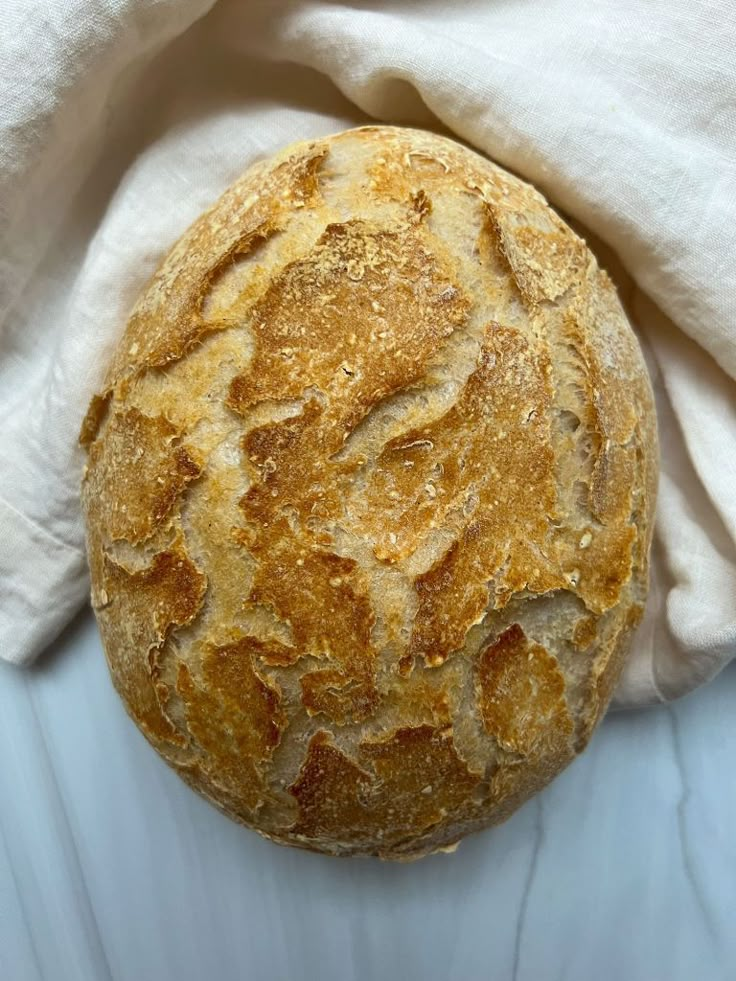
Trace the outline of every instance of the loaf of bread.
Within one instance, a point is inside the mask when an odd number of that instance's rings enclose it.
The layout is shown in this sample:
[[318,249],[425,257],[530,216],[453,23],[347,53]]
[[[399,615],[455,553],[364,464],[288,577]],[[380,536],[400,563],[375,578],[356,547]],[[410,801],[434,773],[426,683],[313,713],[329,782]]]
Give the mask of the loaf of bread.
[[657,475],[656,427],[651,391],[641,353],[611,283],[583,242],[530,186],[451,140],[418,131],[376,125],[297,145],[251,168],[173,247],[134,309],[100,394],[92,400],[81,434],[89,453],[83,488],[93,600],[113,681],[131,716],[159,753],[195,788],[232,817],[277,841],[330,853],[407,859],[454,846],[466,833],[503,820],[565,767],[586,744],[610,699],[644,604]]

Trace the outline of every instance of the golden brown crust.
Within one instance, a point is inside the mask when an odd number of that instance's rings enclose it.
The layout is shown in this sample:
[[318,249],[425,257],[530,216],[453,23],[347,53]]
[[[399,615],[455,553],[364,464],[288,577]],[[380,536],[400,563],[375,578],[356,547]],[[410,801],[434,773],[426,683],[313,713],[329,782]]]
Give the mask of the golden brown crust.
[[151,564],[143,569],[132,571],[104,555],[100,594],[102,601],[96,612],[115,683],[130,712],[150,737],[181,743],[185,741],[166,713],[169,692],[165,683],[159,680],[158,655],[173,628],[190,623],[199,611],[205,591],[205,576],[194,566],[181,545],[177,544],[155,555]]
[[200,475],[200,467],[192,458],[186,448],[177,444],[182,434],[162,416],[150,417],[132,408],[115,414],[107,427],[105,441],[92,443],[89,455],[89,519],[104,529],[110,539],[139,544],[149,539],[161,523],[167,518],[189,482]]
[[480,783],[480,775],[472,773],[457,755],[449,728],[443,730],[424,725],[396,730],[388,739],[361,742],[356,763],[335,747],[326,731],[321,730],[312,739],[298,778],[288,790],[298,801],[300,817],[289,833],[309,842],[323,844],[326,850],[351,853],[363,844],[385,856],[409,838],[409,844],[442,822],[449,810],[457,821],[467,819],[477,808],[473,796]]
[[477,667],[480,714],[485,730],[494,737],[503,749],[531,760],[564,756],[574,729],[565,698],[565,679],[555,658],[540,644],[530,644],[519,624],[513,624],[479,653]]
[[180,662],[176,688],[184,703],[188,730],[204,752],[207,761],[200,766],[200,778],[213,792],[226,794],[229,805],[246,819],[252,819],[269,794],[261,769],[262,763],[270,758],[287,723],[279,691],[261,678],[254,665],[254,656],[260,653],[260,643],[247,636],[231,644],[210,647],[201,658],[199,684],[195,680],[186,664]]
[[83,490],[93,595],[113,679],[130,712],[152,743],[186,780],[231,815],[275,840],[336,854],[374,854],[403,860],[451,846],[470,831],[502,820],[564,767],[587,740],[608,704],[645,598],[657,469],[655,419],[644,363],[610,282],[583,243],[532,188],[459,145],[424,132],[369,126],[295,147],[251,169],[177,242],[137,304],[100,394],[93,399],[80,437],[90,452]]

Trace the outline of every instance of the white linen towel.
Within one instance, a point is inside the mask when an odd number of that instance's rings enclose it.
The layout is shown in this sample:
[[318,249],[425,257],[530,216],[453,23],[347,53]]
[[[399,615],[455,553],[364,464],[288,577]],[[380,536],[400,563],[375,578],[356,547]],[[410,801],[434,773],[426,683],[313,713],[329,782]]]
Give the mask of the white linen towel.
[[508,0],[465,2],[312,2],[209,0],[6,0],[0,12],[0,657],[30,663],[85,601],[87,585],[78,489],[83,456],[75,443],[81,419],[138,292],[180,232],[251,162],[290,142],[374,119],[444,129],[536,184],[553,203],[600,238],[646,350],[659,402],[662,467],[650,605],[616,697],[619,706],[673,699],[715,675],[736,652],[736,24],[730,0]]

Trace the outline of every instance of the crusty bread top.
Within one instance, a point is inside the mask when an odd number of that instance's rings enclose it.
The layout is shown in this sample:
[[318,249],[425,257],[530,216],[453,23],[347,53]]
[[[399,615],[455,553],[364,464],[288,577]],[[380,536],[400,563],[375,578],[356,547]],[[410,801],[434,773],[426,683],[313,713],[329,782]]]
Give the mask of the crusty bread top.
[[640,351],[609,280],[585,246],[533,188],[452,141],[428,133],[389,127],[368,127],[293,147],[249,170],[176,244],[139,301],[82,431],[90,456],[84,486],[93,597],[113,678],[131,714],[153,744],[191,783],[235,817],[276,839],[332,852],[406,857],[452,845],[467,831],[502,818],[558,772],[586,742],[610,697],[645,597],[657,466],[653,402]]

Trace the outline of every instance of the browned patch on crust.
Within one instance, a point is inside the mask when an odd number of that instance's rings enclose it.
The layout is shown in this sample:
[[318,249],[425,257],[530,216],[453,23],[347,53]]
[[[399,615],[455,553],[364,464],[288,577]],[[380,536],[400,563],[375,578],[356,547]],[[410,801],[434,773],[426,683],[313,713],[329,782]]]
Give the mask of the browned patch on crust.
[[407,825],[419,834],[453,816],[452,820],[464,820],[474,809],[473,795],[480,784],[480,776],[471,772],[455,751],[451,727],[440,729],[426,725],[400,729],[387,739],[361,742],[360,761],[370,762],[377,778],[375,796],[385,810],[384,827],[388,829],[388,837],[406,837]]
[[325,412],[319,401],[309,400],[299,415],[280,422],[268,424],[253,430],[244,437],[243,446],[248,461],[258,478],[243,499],[242,506],[246,516],[253,524],[256,538],[273,537],[273,530],[268,531],[274,522],[283,522],[284,511],[299,520],[300,525],[315,527],[318,521],[323,522],[339,513],[340,508],[338,479],[341,472],[328,461],[330,447],[324,443],[334,435],[325,421]]
[[542,646],[528,641],[520,625],[513,624],[479,654],[477,673],[478,700],[484,728],[506,750],[533,759],[555,758],[567,747],[574,728],[565,697],[565,680],[556,659]]
[[474,795],[480,784],[480,776],[472,773],[457,755],[450,730],[424,726],[399,729],[387,739],[361,742],[358,761],[350,759],[332,744],[329,735],[323,731],[314,735],[297,780],[288,788],[299,804],[299,818],[290,833],[307,837],[343,840],[353,847],[367,841],[389,847],[407,836],[408,827],[412,838],[446,821],[462,820],[476,812]]
[[622,590],[632,575],[633,548],[637,535],[637,528],[632,524],[615,524],[599,528],[593,535],[590,547],[581,551],[577,546],[577,533],[561,534],[555,543],[555,551],[569,571],[568,587],[580,597],[591,611],[600,614],[611,608],[620,600]]
[[590,499],[592,512],[603,523],[625,522],[631,514],[632,489],[635,485],[635,451],[633,447],[624,447],[611,443],[610,439],[605,439],[594,468]]
[[593,616],[585,616],[578,619],[575,624],[572,637],[573,643],[578,650],[584,650],[590,647],[597,636],[597,617]]
[[438,190],[442,193],[447,193],[447,182],[448,162],[441,157],[430,152],[416,152],[407,144],[405,148],[400,143],[394,147],[389,147],[374,158],[367,169],[371,193],[379,200],[392,200],[402,202],[411,199],[421,185],[428,187],[434,192]]
[[517,331],[493,324],[488,327],[478,368],[472,373],[454,406],[439,420],[388,444],[369,477],[359,531],[376,539],[376,557],[396,562],[411,554],[434,527],[459,525],[457,540],[414,585],[420,600],[409,651],[410,656],[423,655],[431,665],[439,664],[462,645],[468,629],[482,617],[489,603],[501,606],[512,592],[525,588],[538,593],[565,585],[565,578],[541,546],[550,533],[549,520],[555,513],[556,493],[550,431],[550,389],[548,364]]
[[254,637],[248,637],[250,652],[264,665],[274,667],[281,667],[288,666],[294,663],[298,656],[295,649],[273,640],[264,641]]
[[[533,213],[538,225],[528,223],[528,218],[517,211],[486,203],[487,220],[496,242],[499,253],[507,263],[515,283],[524,301],[532,308],[542,301],[554,301],[582,279],[588,262],[588,251],[584,243],[548,207]],[[554,254],[555,260],[552,264],[549,257]]]
[[301,540],[293,535],[284,521],[274,528],[273,538],[265,534],[252,551],[258,562],[250,601],[270,605],[280,618],[292,624],[295,656],[311,655],[326,660],[331,667],[306,674],[302,679],[303,701],[310,715],[323,714],[338,724],[366,719],[373,712],[378,699],[374,681],[374,651],[370,639],[374,615],[368,600],[366,586],[355,562],[323,550],[303,536]]
[[169,549],[156,554],[150,566],[139,571],[129,571],[109,558],[105,559],[105,587],[112,603],[116,608],[116,623],[120,628],[127,628],[132,648],[147,650],[163,641],[172,627],[185,625],[193,620],[200,608],[206,586],[206,579],[187,555],[180,541]]
[[147,368],[164,366],[181,358],[205,334],[229,325],[206,320],[201,313],[205,298],[221,270],[238,258],[247,255],[279,230],[272,218],[235,236],[225,234],[231,230],[227,224],[222,226],[221,242],[215,256],[203,246],[203,241],[211,242],[210,229],[191,230],[188,246],[202,257],[199,263],[182,265],[171,279],[168,269],[162,285],[162,295],[155,291],[156,303],[136,307],[126,330],[126,340],[130,341],[128,364],[134,364],[137,371]]
[[458,688],[459,683],[450,673],[444,678],[435,672],[418,671],[405,675],[397,674],[389,677],[386,682],[387,689],[382,700],[382,709],[386,715],[399,720],[411,720],[412,725],[427,724],[444,727],[451,723],[454,710],[458,708],[459,694]]
[[[272,169],[267,161],[252,169],[222,195],[213,208],[198,219],[167,255],[134,309],[108,372],[103,392],[95,397],[84,421],[80,438],[85,445],[94,439],[104,413],[101,409],[118,383],[151,367],[162,367],[181,358],[207,333],[231,325],[206,320],[202,313],[205,298],[220,274],[235,258],[247,255],[282,228],[285,217],[292,209],[312,205],[319,196],[318,171],[328,151],[324,144],[308,144]],[[252,193],[259,175],[258,194]]]
[[200,467],[192,458],[186,448],[177,444],[182,434],[163,416],[149,417],[135,408],[113,415],[102,439],[91,445],[85,491],[90,515],[103,526],[111,540],[124,540],[136,544],[146,541],[168,516],[188,483],[200,475]]
[[597,656],[593,673],[593,683],[595,687],[597,714],[599,719],[605,711],[612,697],[630,647],[631,635],[641,621],[645,609],[641,604],[635,603],[627,610],[623,621],[612,648],[606,649],[605,645]]
[[368,719],[375,711],[378,701],[378,695],[372,675],[365,678],[360,677],[364,670],[360,664],[355,666],[359,668],[352,673],[330,669],[318,670],[306,673],[301,677],[302,701],[310,717],[322,713],[338,725]]
[[287,790],[299,803],[299,818],[290,830],[290,835],[325,841],[339,847],[340,842],[350,843],[373,836],[377,828],[368,806],[372,781],[372,776],[338,749],[334,744],[329,733],[323,730],[315,734],[310,741],[306,757],[302,765],[297,779]]
[[185,704],[188,729],[205,755],[200,765],[208,783],[222,792],[241,815],[251,816],[269,795],[261,769],[279,742],[287,722],[278,690],[259,676],[254,665],[254,657],[262,654],[262,644],[254,638],[245,637],[231,644],[209,648],[202,660],[201,681],[195,681],[184,662],[179,665],[177,689]]
[[[480,193],[481,189],[495,195],[512,186],[507,180],[505,172],[487,165],[475,166],[473,156],[456,142],[418,131],[392,129],[391,140],[382,142],[367,167],[370,193],[378,200],[389,200],[404,202],[421,188],[427,193],[441,195]],[[366,127],[356,133],[359,138],[372,139],[371,127]]]
[[[441,527],[455,512],[472,517],[462,523],[470,528],[475,520],[489,522],[496,534],[486,536],[483,547],[495,541],[501,550],[515,521],[525,522],[531,511],[552,513],[554,505],[548,411],[551,399],[548,367],[517,331],[491,323],[487,329],[480,360],[451,409],[437,421],[389,442],[377,461],[367,485],[362,528],[375,536],[377,557],[396,562],[413,552],[432,527]],[[537,520],[536,532],[544,533]]]
[[635,433],[637,424],[636,402],[624,380],[602,362],[600,351],[590,342],[589,333],[581,324],[610,314],[599,310],[599,304],[590,299],[591,289],[582,290],[576,302],[577,313],[567,319],[564,328],[564,340],[575,351],[580,363],[585,389],[585,410],[589,417],[585,421],[591,432],[594,459],[590,495],[590,504],[593,515],[604,524],[625,521],[631,511],[632,489],[636,482],[636,449],[630,442]]
[[[637,391],[639,380],[632,381],[634,391],[614,368],[620,358],[622,366],[633,359],[634,354],[618,320],[622,316],[618,305],[613,311],[590,297],[596,293],[589,285],[576,296],[571,315],[564,321],[563,338],[575,366],[569,373],[580,388],[578,409],[588,440],[588,458],[582,461],[573,456],[560,474],[561,481],[578,480],[584,493],[582,500],[594,522],[584,530],[571,524],[556,537],[554,553],[567,572],[569,586],[580,596],[591,611],[601,614],[619,601],[622,589],[631,579],[639,529],[630,520],[635,489],[643,483],[638,466],[633,438],[636,434],[637,418],[635,407],[646,398],[646,393]],[[625,352],[606,352],[603,342],[591,343],[590,332],[580,325],[586,322],[600,322],[600,333],[606,336],[608,345],[624,344]],[[608,302],[617,299],[607,290]],[[613,320],[613,325],[606,326],[605,319]],[[599,283],[602,290],[606,286],[606,280]],[[580,537],[586,533],[583,548]]]
[[412,227],[386,228],[358,220],[328,225],[311,254],[289,265],[272,283],[253,311],[253,330],[258,344],[248,372],[233,381],[229,403],[240,412],[262,400],[300,398],[308,387],[316,387],[328,396],[335,452],[347,435],[375,402],[420,377],[428,357],[449,334],[464,322],[469,306]]
[[493,823],[497,824],[503,822],[531,797],[539,792],[569,764],[574,756],[574,752],[570,751],[564,756],[554,756],[532,762],[528,760],[504,764],[498,767],[492,778],[489,799],[493,801]]
[[430,356],[467,315],[467,304],[411,225],[387,230],[359,221],[329,226],[310,255],[286,267],[252,311],[256,348],[249,370],[232,381],[229,399],[232,408],[242,413],[263,400],[303,399],[306,391],[313,392],[298,415],[253,429],[244,439],[244,449],[255,480],[241,504],[252,533],[247,546],[257,561],[251,601],[267,604],[292,625],[297,653],[326,658],[331,664],[302,678],[303,701],[310,714],[322,713],[338,724],[365,719],[375,710],[374,652],[370,636],[374,619],[365,584],[354,562],[331,553],[330,522],[342,517],[344,495],[356,466],[332,460],[354,427],[376,402],[420,377]]
[[[222,196],[213,209],[202,216],[176,245],[157,273],[142,302],[134,310],[121,350],[124,355],[124,371],[164,365],[179,358],[206,332],[217,328],[217,324],[207,323],[202,316],[202,305],[211,285],[223,269],[237,257],[246,255],[280,229],[284,215],[293,208],[310,204],[318,192],[317,172],[327,152],[324,146],[311,145],[288,159],[267,174],[257,196],[248,193],[253,182],[243,187],[238,182]],[[114,361],[111,375],[115,377],[117,365]]]
[[167,698],[166,687],[157,682],[157,657],[150,657],[151,650],[162,646],[172,629],[192,622],[201,607],[207,581],[189,558],[179,542],[167,550],[157,554],[150,566],[142,570],[131,572],[108,557],[104,559],[104,588],[108,602],[97,614],[106,650],[111,660],[115,684],[135,718],[150,735],[166,741],[181,743],[182,739],[162,709],[161,702]]
[[83,446],[89,446],[96,437],[100,426],[107,412],[111,399],[112,393],[109,391],[102,395],[97,394],[93,395],[83,421],[78,442]]
[[408,652],[402,657],[402,671],[410,670],[416,656],[422,656],[428,665],[435,667],[441,665],[451,653],[461,648],[469,628],[482,618],[491,601],[488,579],[502,563],[503,553],[499,547],[489,546],[484,556],[489,565],[479,568],[473,582],[466,583],[463,577],[468,565],[469,551],[479,536],[479,524],[473,524],[465,529],[459,542],[455,542],[428,572],[416,578],[414,586],[419,598],[419,607],[415,619]]

